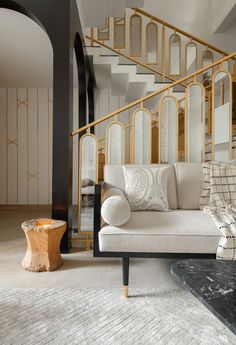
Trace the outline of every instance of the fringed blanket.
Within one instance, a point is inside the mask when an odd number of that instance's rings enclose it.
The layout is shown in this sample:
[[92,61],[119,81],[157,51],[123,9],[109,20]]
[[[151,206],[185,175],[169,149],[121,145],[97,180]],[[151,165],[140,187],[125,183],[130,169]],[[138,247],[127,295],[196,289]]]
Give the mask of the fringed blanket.
[[236,260],[236,186],[236,161],[231,161],[227,163],[221,162],[216,162],[206,163],[203,167],[204,181],[202,194],[200,202],[200,207],[205,205],[204,210],[206,212],[212,217],[216,225],[223,235],[220,240],[217,251],[217,259],[232,260]]
[[219,242],[217,250],[216,258],[224,260],[236,260],[236,214],[235,210],[230,206],[226,207],[205,207],[204,212],[208,213],[213,219],[216,225],[221,232],[222,236]]

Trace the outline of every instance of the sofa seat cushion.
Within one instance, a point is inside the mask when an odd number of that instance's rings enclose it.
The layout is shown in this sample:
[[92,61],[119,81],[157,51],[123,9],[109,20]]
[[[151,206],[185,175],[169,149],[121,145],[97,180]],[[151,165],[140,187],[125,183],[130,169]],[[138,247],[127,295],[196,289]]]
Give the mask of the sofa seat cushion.
[[210,216],[199,210],[175,210],[168,212],[141,211],[132,212],[130,219],[126,224],[120,227],[105,225],[99,233],[99,241],[100,251],[123,252],[141,252],[198,253],[216,253],[219,240],[221,235]]

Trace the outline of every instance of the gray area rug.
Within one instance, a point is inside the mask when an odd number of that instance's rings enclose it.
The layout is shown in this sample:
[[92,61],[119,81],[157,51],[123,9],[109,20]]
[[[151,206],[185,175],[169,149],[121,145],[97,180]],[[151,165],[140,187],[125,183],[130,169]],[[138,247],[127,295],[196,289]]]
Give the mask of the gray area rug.
[[143,345],[174,345],[178,344],[185,345],[201,344],[208,345],[236,344],[236,337],[202,305],[194,297],[184,290],[144,289],[130,289],[131,297],[127,300],[123,300],[121,289],[0,289],[0,345],[22,345],[49,345],[73,345],[93,344],[106,345]]

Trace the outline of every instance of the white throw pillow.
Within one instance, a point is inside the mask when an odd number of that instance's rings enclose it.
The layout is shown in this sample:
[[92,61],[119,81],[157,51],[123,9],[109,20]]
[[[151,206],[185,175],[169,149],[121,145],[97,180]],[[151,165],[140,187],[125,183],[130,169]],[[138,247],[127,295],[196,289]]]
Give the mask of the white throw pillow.
[[104,221],[108,224],[114,226],[120,226],[125,224],[130,218],[131,211],[130,208],[129,204],[123,192],[116,188],[110,188],[105,194],[101,209],[101,215]]
[[131,166],[123,166],[123,170],[125,179],[125,186],[126,196],[130,205],[131,210],[151,210],[168,211],[169,207],[167,199],[167,181],[168,167],[153,167],[148,168]]

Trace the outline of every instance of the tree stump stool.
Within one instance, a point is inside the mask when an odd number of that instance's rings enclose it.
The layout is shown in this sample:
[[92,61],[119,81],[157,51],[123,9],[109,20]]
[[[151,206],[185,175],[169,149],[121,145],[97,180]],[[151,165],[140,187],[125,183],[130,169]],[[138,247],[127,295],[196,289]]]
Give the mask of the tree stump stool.
[[27,240],[27,251],[25,256],[22,262],[22,265],[26,270],[35,272],[52,271],[62,266],[63,263],[60,252],[60,243],[63,235],[66,229],[66,222],[58,220],[46,219],[45,217],[40,219],[36,219],[25,221],[22,225],[22,229],[24,230]]

